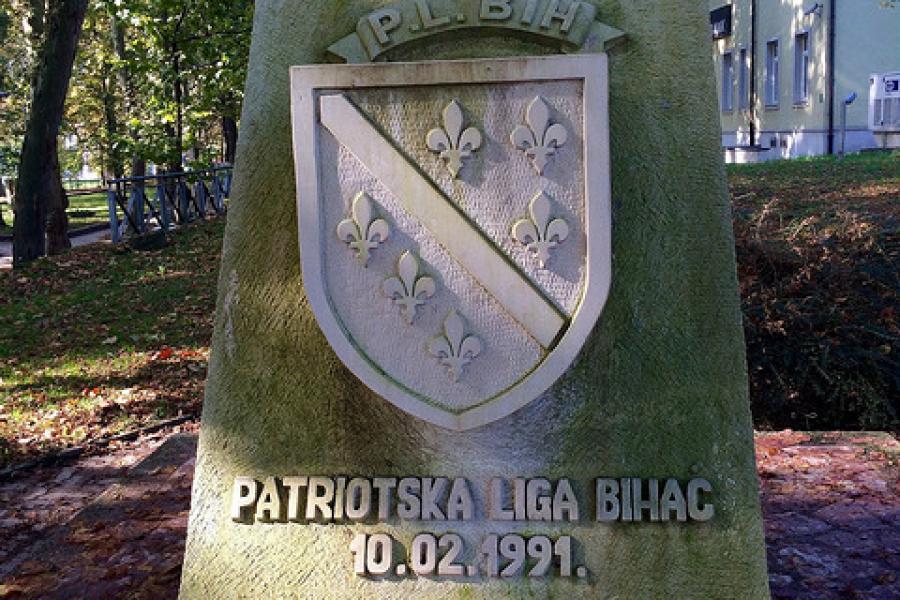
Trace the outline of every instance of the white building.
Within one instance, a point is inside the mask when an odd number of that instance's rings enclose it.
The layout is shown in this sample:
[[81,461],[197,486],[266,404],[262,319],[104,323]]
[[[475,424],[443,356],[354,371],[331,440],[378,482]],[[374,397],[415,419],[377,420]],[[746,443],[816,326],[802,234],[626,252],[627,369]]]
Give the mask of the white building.
[[[713,55],[719,87],[723,144],[729,161],[739,162],[829,154],[841,151],[842,110],[845,100],[854,93],[858,96],[847,108],[846,152],[883,146],[885,140],[874,137],[869,125],[870,88],[886,82],[870,80],[872,75],[900,71],[900,0],[710,0],[714,46]],[[900,113],[892,117],[900,124]],[[900,111],[899,97],[895,107]]]

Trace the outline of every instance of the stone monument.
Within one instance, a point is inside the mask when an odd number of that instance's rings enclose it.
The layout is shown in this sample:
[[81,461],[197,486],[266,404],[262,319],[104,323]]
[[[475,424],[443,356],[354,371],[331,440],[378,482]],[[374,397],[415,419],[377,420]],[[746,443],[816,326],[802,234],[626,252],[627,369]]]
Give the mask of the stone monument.
[[403,0],[393,2],[258,2],[232,204],[230,208],[182,587],[183,597],[405,598],[418,597],[761,598],[768,596],[733,248],[703,7],[676,3],[555,0]]

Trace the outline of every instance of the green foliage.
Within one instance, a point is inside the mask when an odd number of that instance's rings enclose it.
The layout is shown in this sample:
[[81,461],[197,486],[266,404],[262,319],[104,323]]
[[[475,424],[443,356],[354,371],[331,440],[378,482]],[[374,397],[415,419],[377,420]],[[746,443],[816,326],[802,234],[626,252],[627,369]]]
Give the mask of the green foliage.
[[[196,161],[206,166],[221,155],[220,122],[223,116],[238,118],[248,58],[253,6],[252,0],[224,2],[208,0],[91,0],[85,21],[68,96],[61,137],[77,136],[80,149],[89,151],[91,167],[110,175],[120,165],[126,165],[133,154],[160,165],[177,162],[178,148],[193,152]],[[31,91],[35,41],[28,27],[30,4],[21,0],[0,0],[0,91],[10,94],[0,102],[0,175],[15,176]],[[115,30],[119,30],[123,44],[117,49]],[[183,123],[179,136],[179,112]]]
[[31,103],[31,93],[30,86],[36,51],[29,33],[24,27],[29,15],[26,4],[16,0],[0,0],[0,12],[2,19],[0,26],[0,91],[4,97],[0,101],[0,176],[15,177],[24,133],[26,118]]
[[[239,112],[248,58],[253,5],[250,0],[219,2],[212,0],[137,0],[126,3],[119,0],[97,0],[125,31],[125,56],[113,64],[114,69],[123,69],[134,90],[134,102],[124,121],[137,132],[136,140],[126,140],[127,149],[159,164],[176,162],[179,145],[184,150],[194,150],[196,160],[207,166],[219,153],[219,120],[224,116],[236,117]],[[179,113],[183,114],[183,143],[178,137]]]

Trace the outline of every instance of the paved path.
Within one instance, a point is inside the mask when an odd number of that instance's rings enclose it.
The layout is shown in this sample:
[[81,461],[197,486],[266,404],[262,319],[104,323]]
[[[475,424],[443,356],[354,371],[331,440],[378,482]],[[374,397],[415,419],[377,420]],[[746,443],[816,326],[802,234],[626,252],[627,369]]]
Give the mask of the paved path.
[[[110,455],[83,458],[66,468],[43,468],[0,486],[0,590],[0,598],[175,598],[178,590],[193,475],[196,425],[185,425],[186,432],[153,436],[125,445]],[[767,542],[770,586],[774,600],[900,600],[900,468],[900,444],[889,434],[830,433],[809,435],[789,431],[757,434],[756,447]]]
[[187,424],[122,445],[112,454],[85,457],[64,468],[40,468],[21,478],[0,485],[0,599],[17,598],[176,598],[185,542],[196,445],[197,424]]
[[787,431],[758,434],[756,444],[767,544],[770,585],[773,599],[834,600],[842,599],[900,600],[900,443],[888,434],[837,432],[811,435]]
[[[109,228],[103,230],[74,236],[71,237],[72,246],[77,247],[93,243],[109,240]],[[12,269],[12,242],[4,241],[0,241],[0,270]]]

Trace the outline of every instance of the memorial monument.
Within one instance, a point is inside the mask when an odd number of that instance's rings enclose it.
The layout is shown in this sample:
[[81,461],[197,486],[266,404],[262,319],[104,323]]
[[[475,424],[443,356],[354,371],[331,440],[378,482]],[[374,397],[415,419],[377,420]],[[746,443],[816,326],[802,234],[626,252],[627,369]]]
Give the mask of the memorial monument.
[[731,227],[720,149],[705,4],[556,0],[403,0],[399,2],[261,2],[257,6],[233,198],[227,226],[215,329],[181,593],[185,597],[399,598],[421,597],[768,598]]

